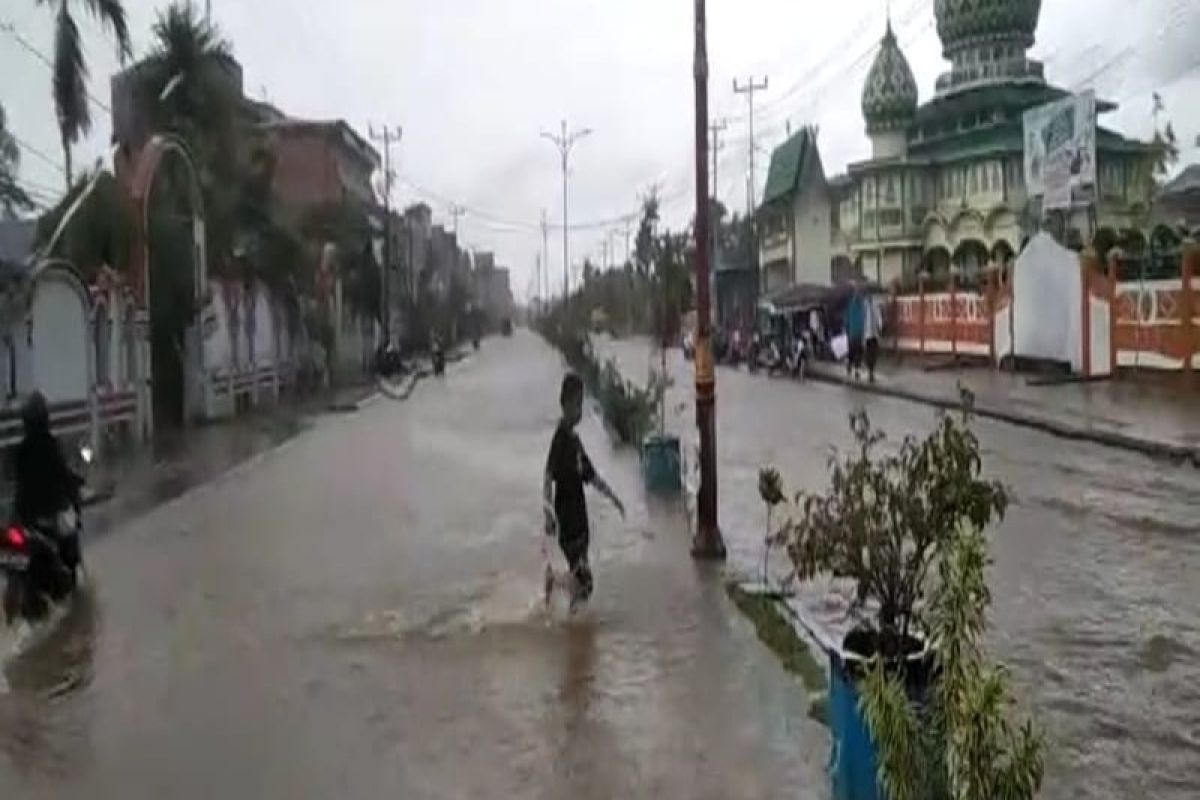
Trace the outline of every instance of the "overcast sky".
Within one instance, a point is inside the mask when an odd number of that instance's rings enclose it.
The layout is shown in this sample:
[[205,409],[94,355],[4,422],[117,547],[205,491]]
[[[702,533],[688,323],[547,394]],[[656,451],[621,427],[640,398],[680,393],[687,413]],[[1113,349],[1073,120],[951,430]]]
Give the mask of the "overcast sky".
[[[213,16],[244,67],[246,91],[297,117],[344,118],[365,134],[370,123],[404,125],[394,203],[425,200],[449,227],[451,201],[468,208],[458,227],[466,245],[495,251],[500,262],[513,268],[513,290],[527,297],[542,239],[536,225],[544,208],[554,224],[562,218],[558,152],[538,132],[557,128],[560,118],[595,132],[577,145],[572,157],[570,221],[574,224],[611,220],[636,210],[638,196],[655,183],[664,197],[667,223],[684,226],[693,210],[692,0],[293,0],[212,0]],[[788,126],[817,123],[825,169],[831,174],[868,154],[859,104],[862,82],[884,28],[886,0],[708,0],[711,116],[729,118],[719,162],[720,197],[732,208],[745,209],[748,153],[746,97],[732,93],[733,77],[769,76],[769,88],[756,97],[757,187],[761,192],[771,149],[785,137]],[[1045,60],[1050,81],[1072,89],[1092,88],[1122,106],[1101,124],[1143,138],[1152,130],[1151,92],[1159,91],[1185,147],[1183,161],[1200,161],[1194,142],[1200,131],[1200,3],[1192,0],[1044,0],[1034,57]],[[29,147],[23,154],[21,179],[42,195],[62,185],[48,67],[0,29],[0,96],[14,133]],[[922,101],[931,98],[936,76],[945,69],[934,25],[933,0],[891,0],[893,25],[917,77]],[[0,20],[48,56],[52,47],[52,14],[34,0],[2,0]],[[83,27],[93,95],[108,103],[108,76],[117,66],[112,44],[94,24]],[[155,11],[166,4],[155,0],[125,0],[137,55],[146,52]],[[90,164],[106,150],[110,129],[107,111],[93,105],[94,131],[76,150],[76,164]],[[602,258],[608,225],[571,234],[572,261]],[[562,287],[561,232],[551,231],[550,264],[554,287]],[[613,225],[613,251],[624,257],[626,236]]]

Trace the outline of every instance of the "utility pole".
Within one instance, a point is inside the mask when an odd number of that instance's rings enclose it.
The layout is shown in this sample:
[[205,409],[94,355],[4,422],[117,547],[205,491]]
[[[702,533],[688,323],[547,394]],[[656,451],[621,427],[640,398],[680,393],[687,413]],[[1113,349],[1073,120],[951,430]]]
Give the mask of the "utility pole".
[[549,225],[547,212],[543,208],[541,218],[541,228],[543,241],[541,259],[542,279],[544,286],[544,298],[548,304],[550,298],[549,275],[548,248],[548,239]]
[[697,309],[694,363],[695,371],[696,415],[699,437],[700,483],[697,507],[698,515],[696,533],[692,546],[692,556],[704,559],[724,559],[726,552],[718,524],[715,411],[715,374],[711,344],[710,303],[710,223],[707,167],[708,153],[708,63],[706,37],[706,0],[695,0],[695,41],[694,64],[695,99],[695,185],[696,197],[695,242]]
[[453,222],[452,232],[457,235],[458,231],[458,221],[460,217],[465,215],[466,209],[462,206],[455,203],[451,203],[449,209],[449,214],[451,215]]
[[712,135],[712,140],[710,145],[710,149],[712,157],[712,196],[715,200],[719,193],[718,168],[718,153],[723,147],[720,141],[720,134],[727,129],[727,121],[722,118],[709,125],[709,129]]
[[569,296],[569,243],[568,190],[568,170],[570,150],[577,141],[591,134],[591,129],[585,128],[569,132],[566,120],[561,120],[561,132],[557,135],[543,131],[540,136],[554,143],[560,151],[563,183],[563,273],[564,284],[563,291],[564,303]]
[[765,91],[768,87],[768,77],[764,76],[760,84],[754,77],[750,76],[745,84],[740,84],[735,77],[733,84],[734,93],[747,95],[748,105],[749,145],[749,169],[747,185],[747,215],[753,220],[755,203],[755,174],[754,95],[758,91]]
[[372,124],[369,128],[369,134],[373,141],[381,141],[383,145],[383,177],[384,227],[383,261],[381,280],[381,316],[383,340],[386,349],[392,345],[390,326],[391,322],[391,306],[389,292],[389,274],[392,266],[391,251],[392,247],[390,197],[393,177],[391,166],[391,146],[400,142],[403,132],[401,126],[389,127],[385,124],[378,134]]

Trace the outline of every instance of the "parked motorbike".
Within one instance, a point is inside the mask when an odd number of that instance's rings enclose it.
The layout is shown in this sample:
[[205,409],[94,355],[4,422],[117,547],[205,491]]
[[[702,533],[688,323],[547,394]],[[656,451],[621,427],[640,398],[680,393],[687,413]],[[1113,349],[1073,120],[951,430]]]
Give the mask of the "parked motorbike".
[[[53,517],[37,521],[33,526],[11,522],[0,537],[0,570],[5,580],[3,608],[6,623],[11,626],[22,620],[33,623],[43,619],[54,605],[59,605],[71,597],[78,586],[83,567],[81,546],[82,516],[79,506],[71,506]],[[79,452],[84,465],[90,463],[92,456],[90,449],[85,447]]]
[[791,350],[787,357],[787,370],[794,377],[803,381],[810,357],[810,349],[808,344],[804,338],[796,338],[793,342]]

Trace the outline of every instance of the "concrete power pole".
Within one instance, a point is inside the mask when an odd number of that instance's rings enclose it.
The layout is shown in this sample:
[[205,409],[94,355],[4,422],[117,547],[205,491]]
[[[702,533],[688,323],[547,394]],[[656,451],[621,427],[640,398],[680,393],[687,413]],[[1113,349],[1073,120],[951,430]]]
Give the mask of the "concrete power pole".
[[710,144],[710,148],[712,160],[712,196],[715,200],[718,196],[719,192],[718,169],[718,153],[723,147],[720,141],[720,134],[726,130],[727,124],[726,120],[720,119],[711,124],[709,128],[712,135],[712,140]]
[[569,296],[569,288],[570,284],[568,194],[569,155],[571,149],[576,142],[592,133],[591,129],[584,128],[569,132],[566,120],[561,120],[560,134],[556,135],[548,132],[542,132],[541,136],[554,143],[560,152],[563,183],[563,276],[564,281],[563,296],[565,302]]
[[383,341],[386,347],[390,348],[392,344],[391,335],[391,305],[389,291],[389,276],[392,266],[392,247],[390,197],[393,177],[391,166],[391,146],[400,142],[403,132],[401,126],[389,127],[385,124],[377,134],[373,126],[369,126],[369,133],[372,140],[383,142],[383,163],[384,239],[381,287],[381,309]]
[[747,215],[753,220],[755,203],[755,150],[754,117],[754,96],[755,92],[767,90],[768,86],[768,79],[765,75],[760,83],[750,76],[745,84],[740,84],[735,77],[733,84],[734,93],[747,95],[748,105],[749,145],[749,169],[747,185]]
[[451,203],[449,209],[449,214],[451,215],[453,222],[452,232],[457,235],[458,231],[458,219],[466,214],[466,208],[455,203]]
[[708,67],[705,0],[695,0],[694,23],[695,34],[694,57],[695,107],[695,178],[696,331],[694,360],[696,416],[699,438],[700,485],[698,494],[696,535],[692,545],[693,557],[707,559],[724,559],[726,551],[718,525],[717,472],[715,411],[715,374],[711,344],[710,299],[710,228],[708,167]]

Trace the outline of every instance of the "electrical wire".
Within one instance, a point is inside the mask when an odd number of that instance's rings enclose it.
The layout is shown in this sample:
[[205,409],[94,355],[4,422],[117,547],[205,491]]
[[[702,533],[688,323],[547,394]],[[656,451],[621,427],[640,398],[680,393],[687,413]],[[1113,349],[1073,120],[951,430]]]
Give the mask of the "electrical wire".
[[[0,20],[0,30],[10,35],[20,46],[34,57],[53,73],[54,69],[53,61],[41,50],[34,45],[20,33],[12,22],[7,20]],[[90,101],[105,112],[111,115],[111,109],[109,105],[92,93],[90,89],[85,85],[84,90],[87,97]]]

